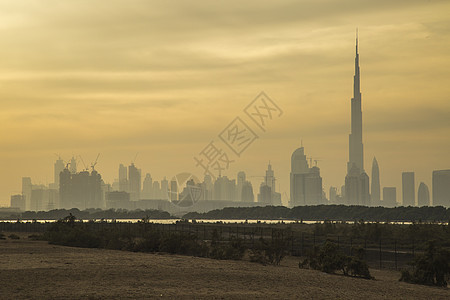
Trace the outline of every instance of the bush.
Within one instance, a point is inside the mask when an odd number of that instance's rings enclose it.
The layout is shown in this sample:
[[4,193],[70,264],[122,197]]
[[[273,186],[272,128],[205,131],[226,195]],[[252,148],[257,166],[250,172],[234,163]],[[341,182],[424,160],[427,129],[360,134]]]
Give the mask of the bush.
[[336,244],[328,240],[322,247],[314,247],[313,250],[308,253],[306,259],[299,262],[299,268],[308,268],[332,274],[339,270],[341,270],[345,276],[359,277],[367,279],[371,279],[373,278],[370,274],[367,263],[363,261],[364,251],[362,248],[356,250],[356,256],[347,256],[341,252]]
[[264,265],[270,264],[275,265],[279,265],[284,257],[286,256],[288,247],[288,240],[283,238],[279,236],[275,236],[270,240],[266,240],[261,237],[253,249],[250,250],[249,255],[250,261],[260,263]]
[[429,241],[427,244],[427,250],[423,255],[419,255],[412,264],[414,266],[414,270],[412,274],[407,270],[402,270],[400,281],[418,284],[440,286],[447,286],[447,282],[450,277],[450,251],[437,246],[434,241]]

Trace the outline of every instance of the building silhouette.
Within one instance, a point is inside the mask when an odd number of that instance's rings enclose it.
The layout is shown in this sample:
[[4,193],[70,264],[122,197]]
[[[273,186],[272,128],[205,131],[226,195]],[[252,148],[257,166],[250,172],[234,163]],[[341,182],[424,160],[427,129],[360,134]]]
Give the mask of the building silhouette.
[[437,170],[433,171],[432,176],[432,192],[433,206],[439,206],[450,207],[450,169],[448,170]]
[[127,192],[129,191],[128,176],[128,172],[126,167],[122,164],[120,164],[119,167],[119,191],[123,191]]
[[242,186],[241,195],[241,201],[244,202],[254,202],[254,194],[252,185],[250,181],[245,181]]
[[69,165],[69,169],[72,174],[78,173],[77,172],[77,161],[75,157],[72,157]]
[[276,191],[276,185],[275,183],[276,179],[274,175],[274,169],[273,171],[272,166],[269,162],[264,179],[260,186],[260,191],[258,195],[258,202],[268,205],[273,205],[277,206],[281,205],[281,194],[277,192]]
[[178,185],[176,180],[174,179],[170,181],[170,201],[175,202],[179,201],[178,200]]
[[132,162],[131,164],[128,168],[128,181],[129,185],[130,201],[136,201],[140,199],[141,185],[141,170],[136,168],[136,166]]
[[383,190],[383,203],[385,207],[395,207],[397,206],[396,195],[396,188],[394,187],[384,187]]
[[114,209],[130,209],[131,207],[130,199],[130,195],[128,192],[122,191],[113,191],[111,192],[107,192],[106,195],[106,208],[109,209],[113,208]]
[[243,186],[246,181],[246,176],[245,172],[241,171],[237,173],[237,183],[236,190],[237,188],[236,195],[236,199],[234,200],[241,201],[242,201],[242,192]]
[[291,207],[303,205],[317,205],[323,203],[323,196],[322,179],[320,175],[320,169],[316,166],[310,168],[307,161],[303,146],[302,146],[294,151],[291,157],[290,189],[290,202],[289,204]]
[[219,176],[214,183],[214,188],[213,192],[214,194],[214,200],[230,201],[234,201],[236,197],[236,181],[230,179],[226,176]]
[[31,204],[32,183],[32,182],[30,177],[23,177],[22,180],[22,194],[24,198],[25,204],[25,210],[30,210]]
[[59,185],[60,173],[64,170],[65,166],[65,165],[62,159],[61,158],[57,158],[59,159],[55,161],[54,166],[54,178],[55,188],[58,189],[59,189]]
[[261,183],[259,192],[258,197],[258,203],[260,203],[263,205],[272,205],[272,192],[271,187],[265,184],[266,183]]
[[102,185],[103,181],[100,174],[96,170],[92,170],[92,172],[84,171],[72,174],[66,167],[60,174],[59,201],[60,203],[60,208],[66,209],[77,208],[81,210],[92,208],[104,208],[104,197],[102,189]]
[[143,186],[142,193],[142,198],[145,199],[153,199],[152,191],[152,187],[153,183],[151,175],[148,173],[147,173],[145,178],[144,178],[142,186]]
[[203,196],[203,200],[211,200],[213,199],[213,195],[214,185],[212,181],[212,177],[208,174],[206,174],[202,183]]
[[169,183],[165,176],[161,181],[160,190],[160,197],[157,199],[168,200],[169,198]]
[[402,205],[406,207],[407,206],[415,206],[415,179],[414,172],[403,172],[402,175]]
[[422,181],[419,185],[418,192],[418,206],[420,207],[425,206],[429,206],[431,205],[430,200],[429,190],[427,185],[423,182]]
[[381,205],[380,190],[380,183],[379,168],[378,163],[375,157],[374,157],[372,165],[371,189],[371,205],[373,206],[377,206]]
[[25,211],[25,197],[21,194],[17,194],[15,195],[11,195],[10,202],[10,207],[17,208],[21,211]]
[[360,86],[360,71],[359,64],[358,41],[358,37],[356,37],[356,45],[355,68],[353,96],[351,100],[351,132],[349,136],[349,160],[347,164],[347,175],[345,179],[345,193],[347,205],[370,205],[369,182],[369,178],[364,169],[364,159],[362,137],[362,104]]

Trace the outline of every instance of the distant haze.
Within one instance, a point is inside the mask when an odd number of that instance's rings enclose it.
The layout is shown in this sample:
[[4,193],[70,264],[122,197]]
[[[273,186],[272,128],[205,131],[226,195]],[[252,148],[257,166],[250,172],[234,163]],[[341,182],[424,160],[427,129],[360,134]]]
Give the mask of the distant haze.
[[[229,124],[260,91],[265,91],[285,112],[236,161],[224,175],[234,178],[241,169],[249,176],[263,176],[270,159],[285,203],[289,188],[290,157],[302,139],[306,155],[318,158],[326,193],[330,185],[341,187],[344,182],[348,158],[348,135],[350,131],[350,101],[353,91],[355,28],[359,28],[359,44],[363,117],[363,136],[366,172],[370,175],[373,156],[377,157],[380,169],[381,186],[395,186],[400,200],[402,171],[415,171],[416,187],[422,180],[431,188],[431,174],[433,169],[450,169],[450,2],[446,1],[209,1],[102,1],[94,0],[60,1],[0,1],[0,205],[9,205],[9,195],[21,192],[21,177],[30,176],[35,184],[53,182],[53,164],[59,153],[65,161],[80,154],[88,166],[101,153],[96,169],[109,184],[118,176],[118,164],[129,164],[139,152],[135,165],[155,180],[190,171],[202,179],[201,169],[195,167],[194,157]],[[252,178],[255,194],[262,178]]]

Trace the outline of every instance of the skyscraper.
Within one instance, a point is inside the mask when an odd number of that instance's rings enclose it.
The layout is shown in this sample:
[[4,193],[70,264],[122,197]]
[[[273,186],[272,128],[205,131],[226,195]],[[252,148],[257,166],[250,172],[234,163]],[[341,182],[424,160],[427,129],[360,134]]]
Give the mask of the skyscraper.
[[77,172],[77,161],[75,157],[72,157],[70,163],[70,171],[73,175],[74,174]]
[[243,186],[246,181],[246,176],[245,172],[241,171],[237,173],[237,192],[236,199],[234,200],[241,201],[242,201],[242,190]]
[[372,206],[376,206],[381,205],[380,198],[380,184],[379,171],[379,167],[376,158],[374,157],[372,165],[372,169],[371,188],[371,204]]
[[384,187],[383,190],[383,205],[386,207],[393,207],[397,206],[396,195],[396,188],[394,187]]
[[418,205],[419,207],[426,206],[430,206],[430,198],[428,186],[423,182],[421,182],[418,189]]
[[433,171],[432,176],[432,192],[433,206],[439,206],[450,207],[450,169],[448,170],[437,170]]
[[22,195],[24,196],[25,206],[25,210],[30,210],[31,206],[31,201],[32,185],[31,178],[29,177],[23,177],[22,180]]
[[129,191],[128,180],[128,175],[127,168],[122,164],[120,164],[119,167],[119,191],[123,191],[127,192]]
[[403,172],[402,175],[402,205],[406,207],[407,206],[415,206],[415,189],[414,176],[414,172]]
[[294,151],[291,157],[290,189],[290,201],[289,205],[292,207],[302,205],[317,205],[322,203],[322,179],[320,176],[320,169],[316,166],[309,168],[303,146],[302,146]]
[[128,174],[129,180],[128,178],[130,196],[130,200],[132,201],[136,201],[140,199],[141,185],[141,170],[136,168],[136,167],[133,162],[128,168]]
[[153,195],[152,194],[152,187],[153,183],[151,175],[148,172],[143,182],[143,184],[142,197],[145,199],[152,199]]
[[351,100],[351,132],[349,136],[349,161],[347,165],[347,172],[348,174],[354,165],[358,169],[360,173],[364,173],[364,158],[363,154],[362,131],[362,106],[360,86],[360,71],[359,64],[358,41],[358,35],[356,39],[355,73],[354,78],[354,82],[353,97]]
[[356,41],[355,71],[354,80],[353,98],[351,100],[351,132],[349,136],[349,160],[347,164],[347,175],[345,179],[345,193],[347,205],[369,205],[370,200],[369,189],[369,178],[364,169],[364,161],[362,137],[362,107],[360,85],[360,71],[359,64],[358,41],[358,35]]
[[55,187],[58,188],[59,188],[59,182],[60,176],[59,176],[62,171],[64,170],[65,166],[63,160],[60,158],[58,158],[54,164],[54,179]]
[[60,208],[68,209],[75,208],[82,210],[90,208],[103,208],[105,207],[102,189],[102,183],[103,181],[100,174],[94,169],[90,174],[88,171],[84,171],[73,174],[66,168],[60,173],[60,185],[59,190]]

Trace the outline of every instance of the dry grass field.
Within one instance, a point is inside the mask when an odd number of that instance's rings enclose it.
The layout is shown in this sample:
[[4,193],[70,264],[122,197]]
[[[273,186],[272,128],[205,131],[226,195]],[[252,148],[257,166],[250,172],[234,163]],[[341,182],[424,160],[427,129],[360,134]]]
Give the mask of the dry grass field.
[[370,270],[377,280],[367,280],[327,274],[316,271],[298,269],[298,258],[290,257],[284,260],[281,266],[266,266],[245,261],[224,261],[176,255],[138,253],[99,249],[85,249],[50,245],[42,241],[32,241],[22,234],[20,240],[0,240],[0,299],[142,299],[155,298],[188,299],[316,299],[450,299],[450,289],[422,286],[398,282],[399,272],[383,270]]

